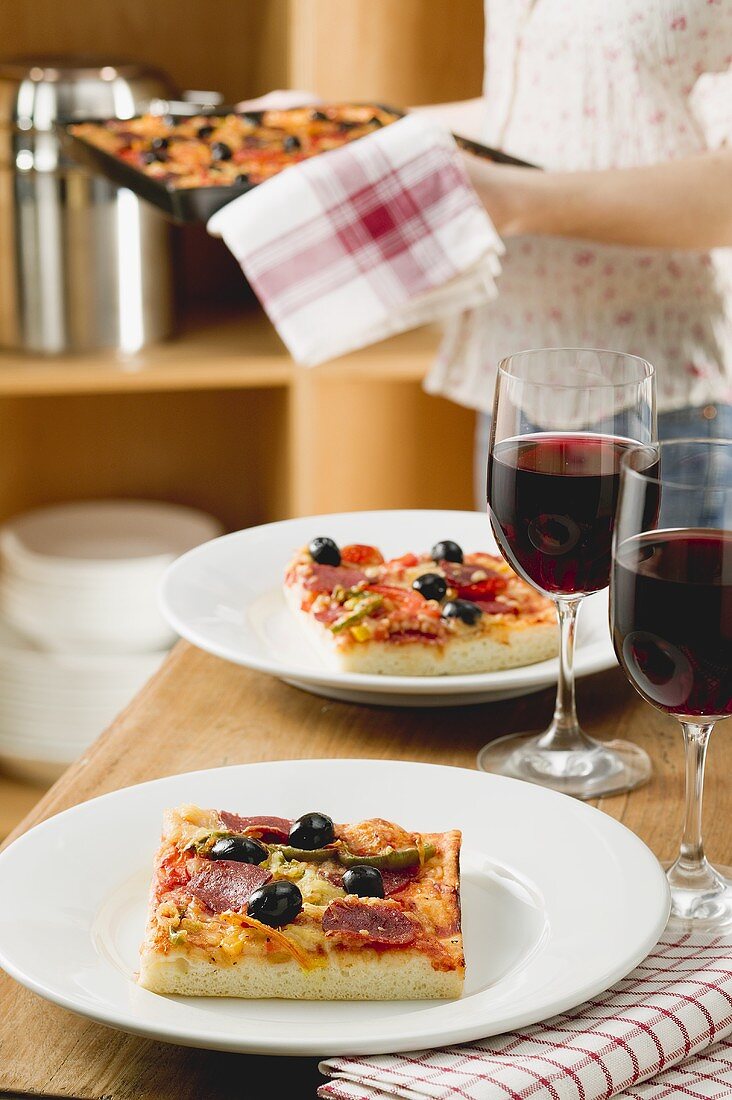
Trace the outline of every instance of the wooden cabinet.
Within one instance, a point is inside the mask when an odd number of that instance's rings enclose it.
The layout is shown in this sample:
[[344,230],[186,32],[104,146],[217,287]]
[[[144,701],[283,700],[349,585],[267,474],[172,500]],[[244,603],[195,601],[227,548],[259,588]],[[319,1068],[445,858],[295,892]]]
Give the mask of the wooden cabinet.
[[[294,367],[220,242],[206,241],[199,230],[178,229],[180,334],[131,358],[111,354],[45,359],[0,352],[0,519],[26,508],[59,500],[117,495],[167,499],[204,507],[232,528],[307,512],[398,506],[471,507],[472,413],[423,394],[420,383],[437,346],[438,332],[427,330],[408,334],[310,371]],[[482,0],[221,0],[213,7],[198,0],[109,0],[91,13],[88,0],[8,0],[0,7],[0,30],[5,54],[91,53],[144,60],[165,68],[182,88],[219,89],[230,102],[276,87],[303,87],[332,98],[374,99],[400,105],[473,96],[479,92],[482,69]]]

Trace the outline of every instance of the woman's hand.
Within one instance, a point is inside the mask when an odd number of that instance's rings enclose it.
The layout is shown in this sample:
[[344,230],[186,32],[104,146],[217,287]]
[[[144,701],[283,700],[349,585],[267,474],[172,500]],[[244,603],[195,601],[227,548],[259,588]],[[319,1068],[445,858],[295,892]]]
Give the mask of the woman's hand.
[[537,229],[529,230],[525,227],[531,204],[531,180],[523,177],[540,174],[534,169],[497,164],[464,152],[463,161],[473,185],[500,236],[507,237],[529,232],[541,232]]
[[732,149],[728,148],[646,167],[577,172],[547,172],[495,164],[464,153],[464,160],[472,181],[499,234],[508,237],[521,234],[562,236],[643,247],[702,250],[732,246]]

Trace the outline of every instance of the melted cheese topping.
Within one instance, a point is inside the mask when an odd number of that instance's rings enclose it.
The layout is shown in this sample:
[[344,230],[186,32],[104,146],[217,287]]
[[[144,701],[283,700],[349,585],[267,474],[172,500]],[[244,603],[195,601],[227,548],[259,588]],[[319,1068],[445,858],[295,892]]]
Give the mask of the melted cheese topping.
[[[255,929],[264,934],[266,940],[273,943],[292,955],[303,969],[310,970],[320,965],[316,956],[302,949],[290,938],[278,929],[272,928],[255,919],[243,914],[232,915],[228,918],[234,923],[241,923],[242,926]],[[247,937],[238,937],[237,942],[239,945],[239,954],[247,943]]]
[[[157,859],[148,936],[156,951],[208,959],[218,965],[230,965],[245,952],[279,963],[294,957],[305,968],[326,965],[328,952],[349,949],[346,943],[326,941],[321,918],[330,902],[347,894],[323,875],[329,865],[285,859],[281,851],[273,850],[265,864],[275,878],[296,882],[303,896],[303,912],[282,930],[273,929],[241,912],[211,913],[185,889],[188,878],[207,863],[190,848],[191,842],[221,828],[217,812],[184,805],[165,814],[165,834]],[[395,945],[377,950],[417,950],[428,955],[436,969],[449,969],[462,964],[460,933],[457,857],[460,834],[412,834],[381,818],[337,827],[338,834],[349,839],[359,853],[416,845],[421,855],[420,872],[392,900],[418,923],[420,931],[416,944],[405,947]],[[435,847],[435,855],[425,861],[424,850],[427,843]],[[361,950],[375,949],[366,942]]]
[[[368,577],[349,591],[339,587],[318,593],[305,587],[316,567],[307,548],[303,548],[288,567],[285,578],[285,586],[297,588],[302,610],[315,616],[328,628],[339,627],[333,635],[335,644],[341,649],[370,642],[414,640],[434,644],[444,644],[454,637],[477,637],[483,634],[507,634],[524,626],[555,622],[555,612],[551,601],[533,589],[500,557],[480,552],[465,555],[463,567],[470,571],[469,583],[477,584],[491,576],[499,578],[501,587],[494,595],[474,596],[492,605],[474,624],[466,624],[456,617],[442,619],[440,604],[433,600],[425,600],[412,589],[413,580],[428,572],[445,576],[444,563],[435,562],[429,555],[411,556],[411,563],[396,559],[381,566],[367,566],[362,570]],[[459,590],[448,585],[446,600],[456,599]],[[374,612],[365,610],[374,596],[379,596]],[[352,563],[345,561],[343,566],[353,568]]]

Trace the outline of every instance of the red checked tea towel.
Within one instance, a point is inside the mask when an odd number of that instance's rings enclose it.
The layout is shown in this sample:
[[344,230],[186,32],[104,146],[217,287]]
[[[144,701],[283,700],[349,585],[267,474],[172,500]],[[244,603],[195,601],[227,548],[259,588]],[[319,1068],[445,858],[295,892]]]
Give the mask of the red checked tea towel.
[[493,297],[503,246],[470,183],[451,135],[436,121],[412,115],[348,145],[292,166],[219,210],[208,222],[209,233],[222,237],[240,263],[248,279],[295,361],[311,366],[395,333],[469,309]]
[[656,1100],[673,1097],[714,1098],[732,1097],[732,1041],[725,1038],[732,1033],[732,939],[665,934],[651,954],[627,978],[605,993],[564,1014],[526,1028],[464,1046],[375,1057],[336,1058],[322,1063],[321,1070],[334,1079],[319,1089],[321,1100],[372,1100],[395,1097],[416,1100],[605,1100],[611,1097]]

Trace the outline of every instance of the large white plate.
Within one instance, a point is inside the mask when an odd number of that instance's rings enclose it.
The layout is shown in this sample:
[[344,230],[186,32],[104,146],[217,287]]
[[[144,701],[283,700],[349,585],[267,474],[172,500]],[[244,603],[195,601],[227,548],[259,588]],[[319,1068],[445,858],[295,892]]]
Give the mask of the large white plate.
[[[556,684],[558,668],[556,659],[495,673],[437,677],[382,676],[340,672],[327,667],[289,611],[281,594],[284,571],[295,550],[318,535],[329,535],[341,544],[359,542],[377,545],[387,556],[429,549],[438,539],[453,538],[467,551],[498,552],[487,516],[475,512],[416,510],[332,514],[291,520],[248,529],[210,542],[181,557],[167,571],[161,587],[161,608],[173,629],[196,646],[235,663],[267,672],[320,695],[359,702],[414,706],[477,703],[526,694]],[[610,668],[616,663],[609,633],[606,592],[586,600],[580,616],[575,667],[578,677]]]
[[[222,1050],[285,1054],[377,1053],[466,1041],[531,1023],[573,1006],[603,990],[633,968],[658,940],[670,906],[666,878],[653,855],[636,836],[610,817],[578,801],[529,784],[463,769],[390,761],[316,760],[247,765],[174,776],[119,791],[80,805],[37,826],[0,854],[0,895],[12,901],[0,908],[0,965],[23,984],[53,1002],[104,1023],[161,1040]],[[147,889],[163,808],[185,801],[247,813],[274,813],[295,816],[316,806],[341,821],[381,815],[413,829],[440,830],[458,826],[463,830],[462,895],[467,977],[463,998],[450,1002],[323,1002],[247,1001],[159,997],[136,986],[134,974],[145,918]]]

